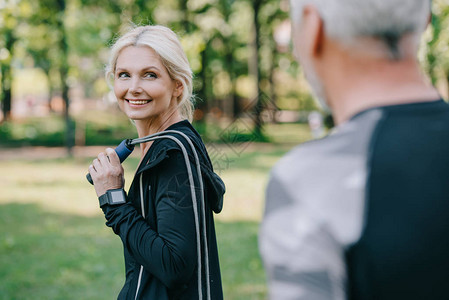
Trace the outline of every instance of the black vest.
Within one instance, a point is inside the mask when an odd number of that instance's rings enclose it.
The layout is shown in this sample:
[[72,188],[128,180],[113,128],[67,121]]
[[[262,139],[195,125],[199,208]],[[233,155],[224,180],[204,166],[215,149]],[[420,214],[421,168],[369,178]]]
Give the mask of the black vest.
[[430,114],[410,104],[410,110],[394,106],[385,109],[384,119],[380,122],[374,133],[370,148],[371,154],[368,163],[369,176],[367,184],[365,225],[360,240],[346,251],[348,279],[347,285],[348,299],[449,299],[449,116],[448,107],[441,101]]

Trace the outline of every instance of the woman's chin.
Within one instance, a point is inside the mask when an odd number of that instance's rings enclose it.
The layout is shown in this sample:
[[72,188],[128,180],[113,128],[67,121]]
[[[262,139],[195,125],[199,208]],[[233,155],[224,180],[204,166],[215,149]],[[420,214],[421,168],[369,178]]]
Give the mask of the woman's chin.
[[149,117],[144,117],[132,115],[128,115],[128,118],[133,121],[138,121],[147,120],[151,118]]
[[150,115],[146,115],[131,113],[126,113],[127,117],[133,121],[141,121],[150,120],[154,118],[154,116]]

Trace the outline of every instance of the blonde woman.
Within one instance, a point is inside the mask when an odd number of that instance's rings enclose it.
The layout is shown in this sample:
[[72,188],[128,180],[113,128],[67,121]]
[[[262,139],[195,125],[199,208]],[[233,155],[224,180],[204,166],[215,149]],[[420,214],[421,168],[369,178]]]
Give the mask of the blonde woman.
[[[225,190],[223,182],[213,171],[211,162],[200,136],[190,124],[192,117],[192,74],[188,61],[177,37],[170,29],[162,26],[141,26],[133,29],[121,37],[112,47],[106,76],[112,80],[114,92],[121,110],[134,122],[140,139],[159,132],[169,132],[174,138],[163,138],[141,144],[142,158],[127,196],[124,190],[123,168],[115,151],[109,148],[104,153],[100,153],[89,168],[100,203],[106,198],[115,199],[100,205],[110,226],[123,242],[126,272],[126,281],[117,299],[223,299],[213,214],[221,210],[223,195]],[[204,203],[194,204],[198,194],[202,185],[204,192]],[[202,221],[194,210],[203,204],[204,214]],[[201,187],[196,183],[194,193],[190,178],[197,183],[202,180]],[[201,176],[187,169],[196,170],[197,165],[201,171]],[[200,162],[195,166],[194,158],[197,153]],[[187,138],[193,143],[193,150]]]

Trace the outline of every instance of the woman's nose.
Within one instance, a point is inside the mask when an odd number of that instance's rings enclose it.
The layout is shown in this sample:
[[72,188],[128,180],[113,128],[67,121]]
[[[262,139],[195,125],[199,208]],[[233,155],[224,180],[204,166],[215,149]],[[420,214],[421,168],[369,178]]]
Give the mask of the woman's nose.
[[132,94],[138,94],[142,92],[142,89],[140,84],[140,80],[138,79],[133,79],[129,88],[129,92]]

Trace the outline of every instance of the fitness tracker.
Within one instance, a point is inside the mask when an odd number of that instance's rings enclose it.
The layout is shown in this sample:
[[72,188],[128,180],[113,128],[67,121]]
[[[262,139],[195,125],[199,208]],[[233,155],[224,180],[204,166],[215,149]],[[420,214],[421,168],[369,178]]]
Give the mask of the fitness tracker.
[[122,189],[111,189],[106,191],[106,193],[99,197],[100,207],[102,207],[107,204],[112,205],[117,205],[126,203],[126,194],[124,190]]

